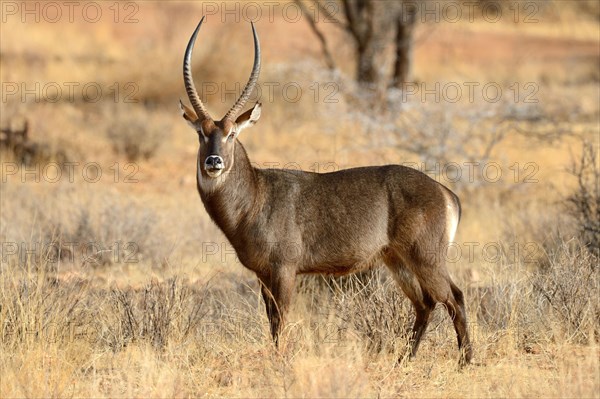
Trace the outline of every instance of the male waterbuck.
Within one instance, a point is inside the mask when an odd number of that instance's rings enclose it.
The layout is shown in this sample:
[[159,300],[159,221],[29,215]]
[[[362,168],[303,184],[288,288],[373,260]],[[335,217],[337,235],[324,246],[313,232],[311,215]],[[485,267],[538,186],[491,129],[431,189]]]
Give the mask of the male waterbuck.
[[183,66],[184,83],[193,110],[180,103],[183,116],[199,135],[199,148],[197,159],[197,188],[206,211],[232,244],[240,261],[260,279],[273,339],[277,342],[294,290],[295,279],[298,274],[317,273],[340,275],[361,271],[383,263],[390,269],[401,288],[413,303],[416,313],[412,336],[412,357],[416,353],[431,312],[437,303],[444,303],[453,320],[458,339],[461,365],[468,363],[472,358],[463,293],[452,281],[445,266],[445,253],[448,243],[453,240],[461,212],[459,200],[450,190],[419,171],[399,165],[354,168],[324,174],[253,167],[238,137],[242,130],[255,124],[262,113],[260,103],[238,116],[248,99],[258,79],[260,68],[260,46],[256,31],[252,23],[255,57],[251,75],[238,100],[220,121],[213,120],[202,103],[193,82],[191,67],[192,50],[204,17],[196,28],[187,46]]

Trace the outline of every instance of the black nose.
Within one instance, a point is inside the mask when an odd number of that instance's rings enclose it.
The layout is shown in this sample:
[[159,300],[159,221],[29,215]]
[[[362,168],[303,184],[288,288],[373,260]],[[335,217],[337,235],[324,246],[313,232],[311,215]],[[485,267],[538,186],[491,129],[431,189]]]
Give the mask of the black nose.
[[206,158],[205,163],[205,168],[208,170],[219,170],[224,168],[224,166],[223,159],[219,156],[215,155],[211,155]]

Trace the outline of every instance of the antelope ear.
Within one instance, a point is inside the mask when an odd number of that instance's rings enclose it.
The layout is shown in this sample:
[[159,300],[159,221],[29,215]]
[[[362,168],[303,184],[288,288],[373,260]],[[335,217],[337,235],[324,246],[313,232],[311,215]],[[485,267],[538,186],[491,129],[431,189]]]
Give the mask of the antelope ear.
[[256,103],[253,108],[245,112],[236,119],[236,124],[235,131],[236,137],[244,129],[253,125],[257,122],[260,117],[261,113],[261,103]]
[[197,128],[195,124],[198,119],[198,118],[196,114],[193,110],[188,107],[180,100],[179,103],[180,109],[182,113],[183,118],[187,121],[190,126],[196,130]]

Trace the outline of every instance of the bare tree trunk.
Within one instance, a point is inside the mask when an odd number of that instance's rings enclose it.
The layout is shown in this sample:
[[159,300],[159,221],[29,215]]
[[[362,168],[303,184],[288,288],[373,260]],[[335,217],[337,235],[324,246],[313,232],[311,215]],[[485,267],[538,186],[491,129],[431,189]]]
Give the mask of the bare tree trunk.
[[[409,78],[412,54],[413,29],[416,21],[416,6],[408,4],[405,8],[402,1],[379,1],[376,5],[376,0],[338,0],[341,5],[341,13],[332,13],[325,0],[311,0],[319,11],[329,22],[349,35],[355,54],[355,78],[358,83],[366,87],[375,87],[381,78],[381,74],[377,63],[376,54],[386,48],[387,35],[384,33],[396,25],[396,55],[393,74],[386,86],[391,87],[398,87]],[[328,48],[327,38],[319,28],[315,19],[301,0],[293,0],[298,4],[321,45],[321,49],[327,66],[331,69],[335,68],[334,60]]]
[[359,83],[369,85],[375,83],[378,77],[374,57],[374,7],[373,0],[343,0],[343,6],[345,17],[347,21],[346,29],[354,39],[355,49],[357,57],[356,72],[356,78]]
[[401,13],[398,18],[396,24],[396,39],[395,41],[396,51],[393,75],[392,76],[391,87],[397,88],[401,88],[404,83],[409,81],[410,78],[413,52],[413,33],[416,19],[415,14],[415,9],[411,7],[406,10],[406,13]]
[[358,45],[356,50],[357,52],[356,77],[357,81],[362,84],[372,84],[377,82],[378,78],[377,70],[374,64],[374,59],[375,53],[370,43],[365,46]]

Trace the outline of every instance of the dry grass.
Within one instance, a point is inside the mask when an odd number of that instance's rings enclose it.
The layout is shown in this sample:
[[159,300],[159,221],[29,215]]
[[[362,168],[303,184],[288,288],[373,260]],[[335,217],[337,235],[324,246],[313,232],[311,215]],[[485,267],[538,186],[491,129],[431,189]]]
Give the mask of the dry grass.
[[[43,147],[46,155],[27,167],[3,151],[0,190],[0,397],[597,397],[600,390],[600,319],[598,259],[586,226],[597,227],[597,158],[590,158],[590,149],[598,149],[599,86],[597,5],[593,1],[570,6],[563,2],[543,3],[535,25],[486,22],[420,25],[415,56],[415,78],[431,87],[437,82],[497,82],[506,94],[500,102],[423,102],[418,95],[397,107],[397,97],[369,97],[351,85],[352,62],[344,38],[328,28],[342,71],[336,75],[323,70],[305,22],[289,23],[280,17],[257,24],[264,49],[261,82],[296,83],[304,90],[299,102],[287,101],[281,90],[262,94],[263,120],[241,138],[253,161],[321,170],[371,164],[415,162],[461,194],[464,212],[457,238],[459,256],[449,255],[449,270],[466,295],[476,364],[459,372],[453,327],[444,308],[437,308],[416,360],[404,359],[413,314],[409,301],[398,291],[385,270],[339,279],[317,277],[301,278],[280,351],[272,346],[257,279],[240,265],[224,237],[209,220],[196,193],[194,176],[197,139],[178,115],[177,99],[184,95],[179,74],[183,47],[202,5],[185,2],[170,4],[139,3],[139,23],[25,23],[14,17],[2,24],[0,80],[11,83],[96,82],[106,95],[93,103],[78,89],[73,98],[54,102],[12,96],[0,104],[1,126],[29,119],[32,141]],[[214,18],[204,27],[195,58],[195,78],[231,88],[246,77],[251,65],[249,32],[244,24],[221,24]],[[498,163],[504,174],[493,182],[476,166],[471,182],[465,162]],[[214,93],[206,98],[210,112],[221,115],[233,98]],[[459,181],[435,168],[436,162],[463,165]],[[62,164],[62,177],[55,182],[53,164],[59,158],[75,163],[71,180],[68,167]],[[536,83],[538,103],[522,103],[526,82]],[[585,165],[571,163],[581,159],[581,140],[590,142],[584,153]],[[334,104],[323,101],[334,83]],[[103,172],[97,182],[90,164]],[[522,89],[515,102],[513,82]],[[375,118],[374,109],[388,112]]]
[[[435,395],[466,396],[594,396],[598,388],[598,303],[585,298],[598,298],[597,261],[581,252],[559,249],[542,276],[523,274],[522,279],[504,278],[483,290],[474,288],[467,290],[471,315],[471,332],[477,349],[476,364],[458,373],[452,327],[444,309],[437,310],[417,361],[396,363],[406,352],[406,328],[412,316],[408,302],[394,290],[392,280],[381,274],[335,282],[307,281],[298,289],[293,321],[285,330],[283,347],[277,352],[270,342],[257,284],[247,276],[235,282],[230,276],[215,277],[204,283],[175,278],[161,282],[153,279],[136,288],[94,283],[88,278],[62,275],[43,267],[1,275],[2,331],[3,396],[203,396],[349,396],[382,395],[426,396]],[[37,372],[38,380],[25,379],[26,373]]]

